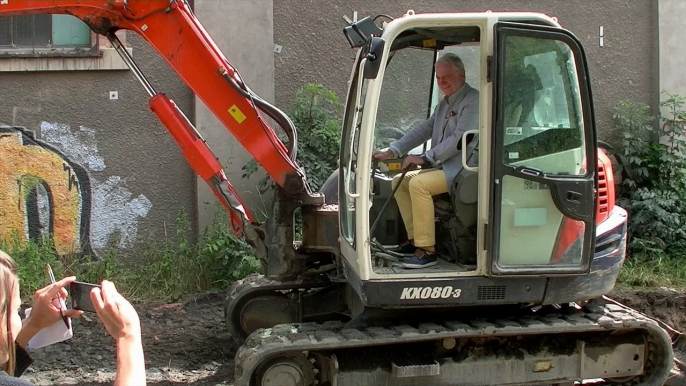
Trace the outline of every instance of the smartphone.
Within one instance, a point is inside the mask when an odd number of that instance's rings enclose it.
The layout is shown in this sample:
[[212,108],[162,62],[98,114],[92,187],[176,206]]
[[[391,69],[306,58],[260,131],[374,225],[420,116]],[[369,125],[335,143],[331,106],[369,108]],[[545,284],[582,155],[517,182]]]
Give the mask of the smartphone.
[[93,288],[99,288],[102,286],[95,284],[79,282],[72,282],[69,286],[69,295],[71,299],[71,308],[88,312],[95,312],[94,306],[90,297],[90,293]]

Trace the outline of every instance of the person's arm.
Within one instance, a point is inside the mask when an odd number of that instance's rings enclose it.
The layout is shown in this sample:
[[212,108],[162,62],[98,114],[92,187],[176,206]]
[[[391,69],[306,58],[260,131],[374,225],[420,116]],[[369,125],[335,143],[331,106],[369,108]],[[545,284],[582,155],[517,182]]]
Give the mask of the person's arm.
[[433,164],[439,164],[456,155],[461,149],[458,148],[458,144],[466,131],[478,129],[479,121],[478,93],[474,92],[466,96],[460,106],[461,110],[460,118],[457,122],[453,131],[440,143],[436,145],[423,155]]
[[22,328],[15,341],[17,345],[23,348],[27,347],[29,341],[39,332],[41,328],[40,328],[33,323],[27,320],[26,324]]
[[[41,330],[58,322],[62,323],[62,316],[58,307],[57,297],[67,298],[67,292],[65,287],[75,280],[74,276],[66,277],[55,283],[42,288],[35,292],[32,304],[30,316],[25,320],[21,330],[15,340],[16,361],[15,376],[19,377],[34,361],[26,350],[29,341]],[[66,317],[73,318],[82,315],[82,311],[70,309],[64,312]]]
[[117,346],[116,350],[117,358],[117,370],[114,386],[145,385],[145,365],[144,354],[140,335],[136,336],[123,337],[117,340]]
[[414,148],[431,139],[433,130],[435,112],[430,118],[420,123],[410,130],[401,138],[394,142],[389,146],[389,150],[393,153],[395,157],[399,157],[405,154]]
[[90,295],[97,313],[109,333],[116,340],[117,370],[114,385],[119,386],[137,385],[144,386],[146,382],[145,365],[139,317],[132,305],[118,293],[113,283],[105,280],[102,284],[102,289],[94,288]]

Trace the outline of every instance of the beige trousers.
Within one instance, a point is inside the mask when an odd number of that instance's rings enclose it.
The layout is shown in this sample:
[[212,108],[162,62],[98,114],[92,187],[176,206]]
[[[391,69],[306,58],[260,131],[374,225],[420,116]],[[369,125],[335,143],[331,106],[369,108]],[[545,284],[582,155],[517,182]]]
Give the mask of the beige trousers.
[[[414,239],[414,245],[418,247],[430,247],[435,246],[434,204],[432,196],[448,192],[447,187],[445,173],[438,169],[425,169],[407,172],[394,196],[396,200],[408,234],[408,239]],[[392,181],[393,189],[398,184],[401,174],[397,174]]]

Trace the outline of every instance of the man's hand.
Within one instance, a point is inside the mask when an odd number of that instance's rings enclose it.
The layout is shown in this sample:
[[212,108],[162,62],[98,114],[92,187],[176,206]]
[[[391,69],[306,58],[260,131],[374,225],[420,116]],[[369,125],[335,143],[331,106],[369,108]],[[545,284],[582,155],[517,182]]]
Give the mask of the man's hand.
[[384,161],[393,157],[394,157],[394,155],[390,150],[382,151],[375,150],[373,153],[373,159],[379,160],[380,161]]
[[415,155],[411,155],[407,157],[406,157],[402,165],[402,169],[406,169],[412,166],[413,165],[422,165],[426,162],[420,157]]

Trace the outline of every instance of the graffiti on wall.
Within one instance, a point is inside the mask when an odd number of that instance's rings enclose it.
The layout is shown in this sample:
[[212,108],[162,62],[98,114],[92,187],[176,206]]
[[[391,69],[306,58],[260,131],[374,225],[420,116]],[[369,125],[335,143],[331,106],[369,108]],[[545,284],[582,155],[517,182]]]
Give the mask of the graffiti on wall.
[[10,240],[15,236],[20,237],[20,241],[35,239],[43,235],[51,234],[55,249],[59,253],[82,252],[84,245],[81,241],[89,232],[90,193],[88,175],[81,166],[72,162],[50,145],[38,142],[33,133],[19,129],[3,127],[0,131],[0,169],[0,205],[0,238]]
[[[15,127],[0,126],[0,185],[0,239],[9,240],[18,236],[20,243],[48,236],[52,239],[56,252],[62,255],[72,253],[95,253],[115,241],[118,248],[131,248],[135,243],[138,232],[138,220],[147,216],[153,204],[143,194],[134,197],[123,178],[116,176],[96,177],[94,172],[104,173],[106,167],[104,159],[99,153],[94,130],[84,127],[74,130],[63,124],[43,122],[41,126],[41,136],[39,140],[33,131]],[[114,234],[120,237],[116,240],[110,240]]]

